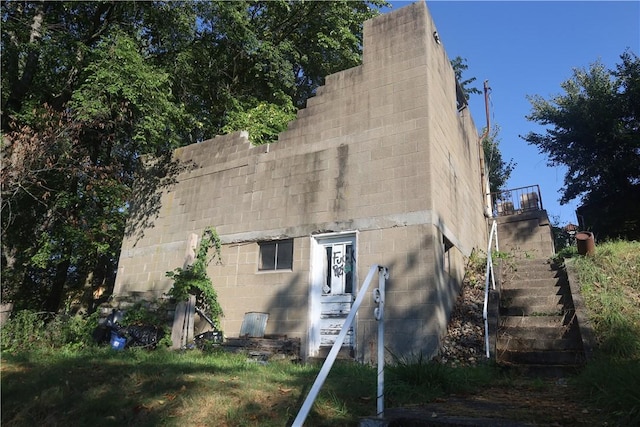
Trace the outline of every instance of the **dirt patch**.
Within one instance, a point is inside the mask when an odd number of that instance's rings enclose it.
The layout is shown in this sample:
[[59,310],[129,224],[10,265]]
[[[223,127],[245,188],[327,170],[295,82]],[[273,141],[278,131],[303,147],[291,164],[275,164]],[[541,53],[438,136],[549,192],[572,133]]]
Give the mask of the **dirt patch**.
[[574,427],[607,425],[601,411],[589,407],[577,397],[579,393],[562,379],[552,380],[539,381],[534,385],[524,383],[508,386],[490,387],[471,395],[452,395],[424,405],[399,409],[389,409],[385,415],[391,420],[404,420],[400,425],[458,425],[495,426],[499,425],[520,426],[534,425],[539,426],[563,426]]

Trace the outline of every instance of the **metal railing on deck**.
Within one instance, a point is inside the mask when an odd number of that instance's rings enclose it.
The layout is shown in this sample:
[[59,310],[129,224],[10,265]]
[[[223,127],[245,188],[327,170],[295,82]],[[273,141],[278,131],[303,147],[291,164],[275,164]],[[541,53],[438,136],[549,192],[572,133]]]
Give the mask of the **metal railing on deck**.
[[490,358],[489,330],[488,319],[488,314],[489,286],[489,282],[491,281],[493,290],[495,290],[495,277],[492,256],[492,244],[495,237],[495,250],[498,251],[499,249],[498,245],[497,224],[496,220],[493,220],[490,233],[487,251],[487,258],[485,278],[485,294],[483,310],[483,316],[485,332],[485,345],[486,357]]
[[374,301],[378,304],[374,311],[374,316],[378,322],[378,341],[377,356],[378,360],[377,403],[377,414],[381,419],[384,415],[384,317],[385,283],[389,276],[388,268],[376,265],[372,265],[362,286],[359,291],[351,310],[328,355],[324,362],[320,371],[298,413],[292,424],[292,427],[301,427],[304,423],[317,396],[332,367],[341,348],[345,338],[353,322],[376,271],[378,272],[379,282],[378,288],[374,289]]
[[541,194],[539,185],[534,185],[530,186],[522,187],[496,192],[490,193],[491,197],[493,216],[502,216],[519,214],[524,212],[543,209]]

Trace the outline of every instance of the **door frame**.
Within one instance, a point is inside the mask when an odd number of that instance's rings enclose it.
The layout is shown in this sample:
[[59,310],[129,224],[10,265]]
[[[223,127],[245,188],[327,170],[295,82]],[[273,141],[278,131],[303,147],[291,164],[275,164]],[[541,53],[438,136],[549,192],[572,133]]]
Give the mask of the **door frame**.
[[[310,236],[310,268],[309,272],[310,276],[309,285],[309,320],[307,353],[309,357],[317,356],[320,348],[320,332],[321,306],[322,286],[326,280],[326,276],[324,270],[324,262],[326,255],[324,245],[328,243],[337,243],[341,241],[348,241],[353,242],[354,247],[355,267],[353,271],[353,286],[352,293],[354,302],[358,292],[358,231],[346,231],[342,232],[316,234]],[[352,347],[355,352],[356,347],[357,315],[353,325],[353,334]]]

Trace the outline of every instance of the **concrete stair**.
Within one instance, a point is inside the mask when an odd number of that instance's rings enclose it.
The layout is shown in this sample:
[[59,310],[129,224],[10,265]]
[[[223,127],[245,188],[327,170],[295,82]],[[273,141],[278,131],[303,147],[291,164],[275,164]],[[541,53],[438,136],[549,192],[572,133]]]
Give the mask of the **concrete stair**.
[[511,259],[503,262],[501,269],[499,315],[496,343],[496,359],[499,364],[514,367],[523,372],[543,376],[560,375],[577,370],[584,363],[585,358],[581,335],[575,315],[575,310],[566,271],[562,268],[554,265],[547,259]]

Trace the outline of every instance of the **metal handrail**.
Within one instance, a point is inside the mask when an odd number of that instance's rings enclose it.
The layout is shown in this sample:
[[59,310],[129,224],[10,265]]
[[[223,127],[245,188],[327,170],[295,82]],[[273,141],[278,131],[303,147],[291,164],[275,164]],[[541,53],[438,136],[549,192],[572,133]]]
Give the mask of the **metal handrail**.
[[489,334],[488,319],[489,281],[491,277],[492,287],[495,291],[495,279],[492,256],[492,243],[495,236],[495,247],[497,252],[499,250],[498,245],[497,224],[496,220],[493,220],[490,233],[487,251],[487,258],[485,278],[485,294],[483,310],[483,315],[485,334],[485,345],[486,357],[490,358]]
[[490,198],[491,196],[492,209],[494,216],[504,216],[524,213],[530,211],[544,209],[539,184],[515,188],[489,193]]
[[372,265],[358,294],[349,314],[328,355],[324,362],[320,371],[298,413],[292,424],[292,427],[301,427],[306,419],[315,400],[334,363],[346,336],[353,322],[376,271],[379,273],[379,287],[374,290],[374,300],[378,305],[374,311],[374,316],[379,323],[378,332],[378,381],[377,404],[378,417],[383,417],[384,411],[384,403],[383,399],[384,391],[384,379],[383,375],[384,369],[384,330],[383,321],[385,290],[385,280],[389,278],[388,268],[376,265]]

